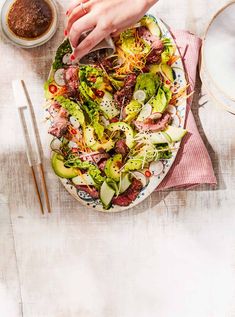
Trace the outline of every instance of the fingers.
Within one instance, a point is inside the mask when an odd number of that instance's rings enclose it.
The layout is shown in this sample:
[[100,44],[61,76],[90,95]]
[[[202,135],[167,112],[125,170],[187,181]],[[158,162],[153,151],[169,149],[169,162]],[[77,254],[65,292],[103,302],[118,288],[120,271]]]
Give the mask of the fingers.
[[86,31],[93,29],[95,25],[94,24],[94,20],[92,15],[89,14],[84,16],[75,22],[73,24],[70,31],[70,36],[69,34],[70,41],[73,47],[77,47],[81,34]]
[[118,29],[118,30],[112,33],[111,34],[112,37],[117,37],[128,28],[121,28],[123,29]]
[[71,16],[70,15],[75,8],[79,6],[80,6],[81,3],[85,3],[84,4],[90,0],[80,0],[82,1],[77,0],[73,0],[70,4],[66,13],[67,16]]
[[[79,5],[74,8],[69,16],[66,29],[67,33],[68,34],[69,34],[72,26],[74,22],[76,22],[79,18],[83,17],[86,13],[84,10],[84,8],[80,5]],[[86,9],[87,10],[88,10],[87,6]]]
[[79,59],[84,56],[94,47],[99,43],[106,37],[108,36],[107,31],[103,30],[98,26],[82,41],[74,51],[72,59]]

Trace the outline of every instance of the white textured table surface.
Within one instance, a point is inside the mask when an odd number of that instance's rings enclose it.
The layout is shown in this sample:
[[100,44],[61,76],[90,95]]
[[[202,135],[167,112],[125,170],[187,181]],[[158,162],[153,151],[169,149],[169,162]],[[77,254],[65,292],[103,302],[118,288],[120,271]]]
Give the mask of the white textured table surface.
[[[0,317],[7,317],[153,317],[235,317],[235,117],[216,108],[205,95],[198,79],[193,109],[200,131],[210,153],[218,180],[218,189],[212,190],[206,186],[201,186],[196,190],[155,193],[141,205],[133,210],[119,214],[102,214],[83,208],[67,193],[51,171],[49,162],[45,162],[47,180],[49,184],[50,197],[53,208],[52,215],[41,216],[39,210],[24,150],[23,140],[16,111],[14,106],[11,85],[11,79],[23,78],[28,86],[38,117],[38,123],[42,129],[42,141],[47,134],[41,121],[42,115],[41,106],[43,99],[42,83],[47,77],[53,53],[62,38],[63,21],[54,39],[39,49],[27,50],[15,48],[0,36],[0,187]],[[194,0],[162,0],[154,9],[170,26],[177,28],[186,28],[201,36],[212,15],[227,1]],[[61,22],[67,1],[63,0],[60,4]]]

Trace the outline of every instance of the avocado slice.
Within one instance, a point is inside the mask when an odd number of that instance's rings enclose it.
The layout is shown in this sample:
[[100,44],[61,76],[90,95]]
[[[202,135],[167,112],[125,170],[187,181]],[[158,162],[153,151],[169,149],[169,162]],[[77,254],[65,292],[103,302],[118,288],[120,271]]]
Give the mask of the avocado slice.
[[156,74],[160,72],[162,72],[167,78],[169,80],[172,82],[174,82],[175,78],[175,73],[173,69],[169,65],[165,64],[154,64],[150,66],[150,72]]
[[120,34],[121,47],[124,52],[129,55],[130,53],[130,55],[142,53],[146,54],[149,53],[150,49],[151,49],[150,45],[143,41],[143,47],[139,45],[137,45],[135,36],[136,32],[134,28],[133,29],[129,29],[125,31]]
[[121,173],[120,168],[122,165],[122,156],[121,154],[117,154],[113,156],[115,157],[110,158],[106,163],[105,168],[105,173],[107,176],[108,177],[118,182],[120,179]]
[[134,145],[134,132],[131,126],[128,124],[124,122],[116,122],[111,124],[106,128],[112,132],[119,131],[119,130],[124,132],[126,137],[126,143],[129,148],[132,148]]
[[96,142],[92,147],[91,145],[91,149],[95,151],[104,150],[108,152],[109,151],[114,147],[115,143],[112,139],[108,140],[107,142],[103,143]]
[[77,176],[78,174],[76,170],[77,169],[71,168],[73,167],[68,168],[64,166],[64,160],[63,156],[57,153],[54,153],[51,159],[51,164],[54,171],[56,175],[62,178],[71,179]]
[[100,149],[102,149],[108,151],[110,150],[114,147],[115,143],[112,139],[110,139],[107,141],[103,143],[99,143],[95,138],[94,132],[94,128],[91,126],[87,126],[84,131],[84,136],[85,142],[89,148],[90,148],[95,151],[97,151]]
[[141,21],[141,25],[147,27],[151,33],[159,38],[161,37],[161,31],[154,17],[150,15],[146,15],[148,16],[143,17]]

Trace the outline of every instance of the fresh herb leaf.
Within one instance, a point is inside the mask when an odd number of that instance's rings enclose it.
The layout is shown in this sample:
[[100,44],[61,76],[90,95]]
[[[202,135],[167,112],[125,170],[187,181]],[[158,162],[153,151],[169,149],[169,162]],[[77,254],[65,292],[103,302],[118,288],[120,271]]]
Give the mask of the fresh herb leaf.
[[71,55],[72,51],[72,48],[70,44],[69,39],[66,39],[59,47],[56,53],[55,59],[53,63],[53,68],[55,71],[60,68],[64,66],[63,59],[64,55],[68,54],[69,52]]

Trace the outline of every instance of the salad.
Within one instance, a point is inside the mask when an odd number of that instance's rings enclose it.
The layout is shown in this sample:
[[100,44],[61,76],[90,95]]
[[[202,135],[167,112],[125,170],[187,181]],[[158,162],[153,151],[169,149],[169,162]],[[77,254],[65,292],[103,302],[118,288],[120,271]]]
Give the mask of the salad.
[[77,190],[86,193],[91,199],[101,201],[104,209],[109,209],[113,206],[129,206],[134,202],[142,190],[147,187],[152,177],[156,177],[155,167],[159,161],[169,160],[176,149],[176,145],[188,131],[171,123],[181,99],[187,97],[187,86],[179,88],[175,83],[175,73],[172,66],[180,57],[176,55],[176,48],[170,38],[164,37],[154,17],[145,15],[138,24],[120,34],[118,38],[114,39],[116,50],[115,55],[95,54],[89,65],[79,65],[70,61],[72,49],[67,38],[58,49],[53,63],[50,77],[44,86],[46,100],[46,114],[49,125],[49,132],[53,137],[51,144],[52,155],[51,163],[56,175],[65,180]]

